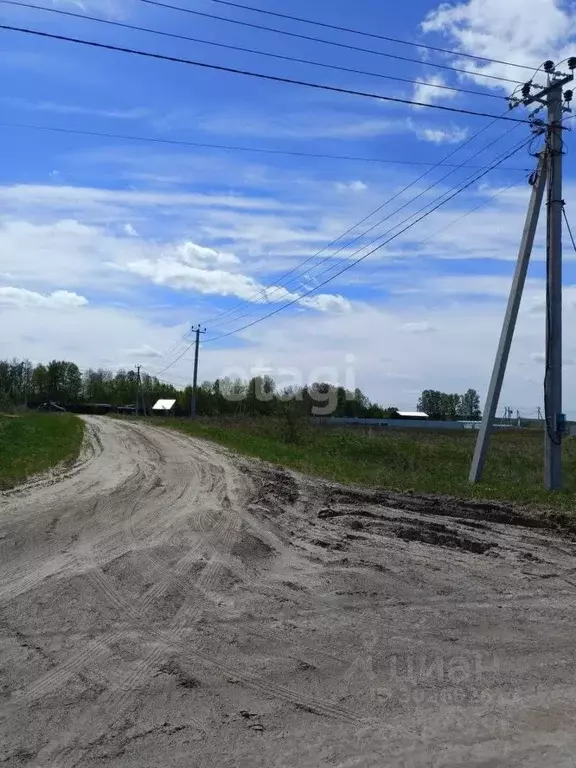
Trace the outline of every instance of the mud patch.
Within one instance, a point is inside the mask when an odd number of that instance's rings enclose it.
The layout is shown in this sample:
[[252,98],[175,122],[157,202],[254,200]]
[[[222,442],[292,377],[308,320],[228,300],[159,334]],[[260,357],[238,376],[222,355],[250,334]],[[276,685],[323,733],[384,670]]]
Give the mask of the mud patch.
[[274,554],[274,549],[257,536],[251,532],[243,531],[231,550],[231,554],[246,563],[269,558]]
[[465,520],[530,528],[547,528],[562,527],[576,531],[576,521],[566,515],[556,513],[539,517],[526,513],[509,504],[497,502],[468,500],[451,497],[434,496],[429,494],[402,493],[341,488],[326,486],[325,491],[330,513],[322,515],[326,517],[337,516],[344,513],[337,511],[337,504],[352,505],[359,508],[355,513],[364,516],[373,516],[365,506],[379,506],[422,514],[460,518],[461,522]]
[[261,468],[258,480],[257,501],[267,506],[271,511],[280,512],[284,511],[283,507],[295,505],[299,498],[300,492],[298,484],[294,477],[288,472],[282,469],[268,468]]
[[176,661],[175,659],[170,659],[169,661],[161,666],[158,671],[159,674],[165,674],[174,678],[178,686],[187,689],[195,689],[201,685],[200,681],[192,676],[186,673]]
[[441,524],[421,522],[415,525],[408,524],[391,527],[392,534],[403,540],[410,542],[415,541],[426,544],[461,550],[477,554],[483,554],[496,546],[491,542],[485,542],[468,538]]

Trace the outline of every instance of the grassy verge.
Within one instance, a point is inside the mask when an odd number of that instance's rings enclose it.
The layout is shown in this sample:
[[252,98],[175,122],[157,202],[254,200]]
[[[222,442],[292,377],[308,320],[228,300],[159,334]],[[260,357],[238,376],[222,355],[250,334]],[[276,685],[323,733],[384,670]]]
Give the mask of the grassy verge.
[[77,457],[81,448],[84,432],[84,421],[70,414],[30,414],[13,416],[0,414],[0,490],[10,489],[30,476],[44,471],[63,462],[72,463]]
[[568,437],[564,443],[564,491],[552,494],[543,489],[543,435],[541,431],[518,430],[502,431],[494,434],[483,483],[472,486],[466,481],[476,438],[476,432],[436,432],[420,430],[359,432],[354,430],[314,428],[303,429],[296,442],[285,442],[285,427],[279,422],[269,421],[221,424],[213,422],[193,422],[183,419],[161,419],[152,422],[196,436],[209,439],[247,455],[258,457],[273,463],[332,480],[399,491],[413,491],[482,499],[496,499],[571,512],[576,509],[576,437]]

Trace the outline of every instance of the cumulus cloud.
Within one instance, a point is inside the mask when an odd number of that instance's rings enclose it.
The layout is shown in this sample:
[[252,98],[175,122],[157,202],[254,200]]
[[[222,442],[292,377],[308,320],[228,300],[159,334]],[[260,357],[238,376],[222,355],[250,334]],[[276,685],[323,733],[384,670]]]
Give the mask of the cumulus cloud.
[[175,250],[177,259],[190,266],[195,266],[203,268],[214,266],[231,266],[239,263],[239,259],[234,254],[217,250],[199,245],[191,241],[186,241],[176,246]]
[[414,85],[413,96],[414,100],[424,104],[437,103],[442,99],[448,100],[454,98],[458,92],[442,87],[448,84],[441,75],[433,75],[422,79],[422,82]]
[[436,144],[457,144],[465,140],[468,135],[468,129],[454,126],[447,128],[435,128],[422,126],[410,120],[410,126],[416,137],[420,140]]
[[360,180],[356,180],[349,182],[336,182],[335,186],[338,191],[343,192],[354,192],[356,193],[364,191],[369,187],[365,183]]
[[[428,14],[421,26],[424,32],[445,35],[450,45],[465,53],[535,67],[551,57],[557,61],[571,55],[576,35],[576,15],[573,5],[556,0],[531,0],[529,13],[525,0],[466,0],[455,4],[442,3]],[[476,79],[486,87],[497,87],[509,91],[510,84],[487,80],[476,75],[481,72],[495,76],[519,79],[523,77],[522,70],[504,64],[475,61],[467,58],[456,58],[458,65],[470,72],[469,78]]]
[[175,248],[172,252],[157,259],[141,259],[128,262],[121,268],[148,280],[157,285],[167,286],[174,289],[194,291],[204,295],[231,296],[254,303],[276,303],[297,301],[300,305],[323,312],[338,312],[347,311],[350,307],[349,301],[340,295],[322,294],[300,299],[299,294],[279,285],[266,286],[250,276],[223,268],[228,265],[232,267],[240,262],[234,254],[226,253],[188,242]]
[[300,300],[299,304],[324,312],[334,312],[339,313],[348,311],[352,308],[350,302],[344,297],[340,295],[320,294],[315,296],[305,297]]
[[88,300],[84,297],[72,292],[61,290],[55,291],[49,294],[43,294],[17,287],[0,287],[0,306],[4,307],[9,306],[21,308],[26,308],[33,307],[51,309],[80,308],[88,304]]
[[164,257],[156,260],[144,259],[130,262],[125,266],[126,270],[149,280],[156,285],[166,286],[179,290],[187,290],[196,291],[202,294],[208,294],[224,296],[234,296],[241,299],[249,299],[264,288],[251,277],[219,269],[210,270],[191,266],[175,258]]

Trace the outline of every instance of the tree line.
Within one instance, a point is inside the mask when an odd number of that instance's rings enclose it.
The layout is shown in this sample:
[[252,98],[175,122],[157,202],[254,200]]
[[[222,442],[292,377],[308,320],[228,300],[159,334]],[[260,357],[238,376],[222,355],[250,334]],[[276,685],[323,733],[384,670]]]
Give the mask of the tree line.
[[480,398],[476,390],[470,388],[464,395],[450,394],[434,390],[424,390],[418,402],[418,410],[426,413],[431,420],[480,420],[482,415],[480,408]]
[[[33,407],[45,402],[53,402],[68,409],[75,410],[86,404],[110,405],[114,408],[138,404],[141,409],[148,411],[158,399],[176,399],[180,413],[190,413],[193,392],[191,385],[180,389],[143,372],[139,383],[136,371],[121,369],[115,372],[105,368],[87,369],[82,373],[75,362],[54,360],[47,364],[33,364],[28,360],[0,360],[0,409],[27,405]],[[386,409],[371,401],[359,388],[352,391],[319,382],[309,386],[278,388],[270,376],[259,376],[246,381],[227,377],[199,385],[196,398],[196,412],[200,415],[240,414],[255,415],[273,415],[284,410],[287,403],[293,403],[298,412],[347,417],[382,418],[394,416],[397,412],[396,408]]]
[[[190,414],[193,391],[191,385],[180,389],[143,372],[139,383],[136,371],[122,369],[115,371],[104,368],[90,368],[82,372],[73,361],[53,360],[47,364],[34,364],[28,360],[0,360],[0,409],[27,405],[35,407],[44,402],[54,402],[73,411],[86,404],[100,404],[114,407],[136,405],[147,411],[161,398],[177,400],[179,414]],[[300,387],[294,386],[279,388],[271,376],[257,376],[247,381],[227,377],[201,383],[198,388],[196,400],[196,413],[204,416],[233,415],[271,416],[282,414],[288,409],[304,415],[330,416],[356,418],[398,418],[398,408],[384,407],[372,401],[358,388],[350,390],[322,382]],[[423,390],[417,409],[425,412],[433,420],[480,419],[479,395],[471,388],[463,395],[453,395],[431,390]]]

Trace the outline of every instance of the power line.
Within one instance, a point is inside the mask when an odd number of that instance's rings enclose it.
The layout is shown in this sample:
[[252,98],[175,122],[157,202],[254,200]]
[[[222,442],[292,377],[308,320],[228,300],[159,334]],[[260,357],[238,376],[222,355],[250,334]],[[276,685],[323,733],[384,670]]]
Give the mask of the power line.
[[[440,196],[436,205],[412,222],[367,253],[348,263],[337,272],[303,294],[265,315],[238,328],[218,336],[207,339],[205,343],[215,341],[232,336],[265,320],[292,306],[361,262],[393,240],[397,238],[463,192],[521,149],[529,144],[531,138],[521,142],[510,151],[491,165],[484,169],[482,173],[476,175],[464,185],[460,187],[448,197]],[[162,369],[159,373],[163,373],[177,363],[189,350],[194,343],[190,343],[178,356]],[[360,248],[357,252],[364,249]]]
[[563,215],[573,247],[576,252],[576,244],[570,225],[565,209],[565,208],[564,204],[562,207],[562,211]]
[[[511,184],[501,189],[496,193],[479,204],[458,217],[446,225],[437,230],[429,236],[418,242],[422,245],[432,240],[439,234],[458,223],[494,200],[502,194],[512,188],[515,184]],[[395,229],[409,221],[413,217],[424,211],[429,207],[430,203],[424,206],[383,233],[377,236],[370,241],[353,252],[352,256],[373,245],[379,240],[389,234]],[[235,318],[236,321],[250,315],[254,314],[256,310],[243,313]],[[320,276],[330,271],[333,267],[329,267],[320,273]],[[218,321],[212,324],[214,328],[222,323]],[[449,193],[445,193],[436,199],[437,201]],[[455,185],[450,191],[455,189],[460,185]],[[323,259],[319,264],[323,263],[328,259]],[[364,237],[366,233],[363,233],[360,237]],[[340,262],[346,261],[346,259],[341,259]],[[317,285],[314,290],[318,287]]]
[[161,369],[160,368],[159,374],[163,373],[177,363],[189,350],[193,345],[195,341],[186,346],[182,352],[170,363]]
[[352,262],[346,265],[335,274],[297,298],[289,302],[264,316],[230,332],[206,340],[206,343],[222,339],[231,336],[257,324],[270,317],[291,306],[350,269],[371,255],[430,215],[436,210],[464,191],[477,181],[529,143],[530,140],[525,140],[521,145],[517,147],[504,158],[488,168],[454,193],[449,197],[439,203],[433,208],[382,243],[378,245],[370,251]]
[[[40,37],[73,43],[95,48],[125,53],[153,59],[185,64],[211,70],[236,74],[273,82],[297,85],[314,89],[350,95],[360,96],[366,98],[415,106],[421,106],[449,112],[527,124],[529,121],[504,116],[500,117],[487,113],[406,99],[322,84],[305,81],[218,65],[156,53],[118,46],[36,30],[8,25],[0,25],[0,29],[8,30]],[[150,0],[141,0],[147,2]]]
[[[372,163],[426,167],[435,166],[480,169],[482,166],[441,163],[430,163],[419,161],[373,158],[322,153],[316,153],[274,149],[198,142],[194,141],[169,139],[165,138],[114,133],[61,127],[9,122],[1,121],[0,127],[54,132],[66,134],[90,136],[100,138],[106,138],[189,147],[195,147],[231,151],[259,153],[286,156],[292,156],[309,158]],[[527,172],[531,169],[516,167],[506,167],[501,170]]]
[[225,0],[211,0],[213,2],[223,5],[290,20],[339,31],[355,34],[380,40],[420,48],[437,52],[494,64],[499,64],[527,70],[535,69],[529,66],[458,51],[443,48],[427,44],[419,43],[373,33],[367,31],[286,14],[272,11]]
[[[361,246],[354,251],[350,256],[355,256],[370,247],[419,214],[424,212],[431,205],[457,189],[462,182],[458,182],[456,185],[438,197],[432,203],[428,203],[419,209],[391,227],[384,232],[376,236],[369,242]],[[399,211],[405,208],[428,191],[452,174],[448,174],[436,182],[372,226],[345,246],[343,246],[334,253],[325,257],[319,262],[318,266],[326,262],[346,247],[355,243],[366,236],[367,234]],[[315,279],[329,272],[337,267],[337,265],[329,266],[320,273]],[[236,320],[240,319],[254,313],[254,310],[244,313],[237,317]],[[463,181],[473,180],[474,174],[473,173]],[[288,285],[293,284],[293,280],[281,287],[286,289]],[[214,327],[220,323],[217,321],[210,326]],[[487,147],[483,147],[477,154],[479,154]],[[349,259],[341,259],[340,262],[345,262]]]
[[498,190],[495,194],[488,198],[487,198],[477,205],[442,227],[433,232],[433,233],[419,242],[420,246],[421,245],[432,240],[438,235],[455,225],[461,221],[495,200],[500,196],[514,187],[515,183],[509,185]]
[[[423,65],[470,75],[470,71],[462,68],[431,62],[427,62],[394,54],[315,37],[257,24],[199,11],[154,0],[139,0],[147,4],[159,7],[234,24],[260,30],[271,32],[290,37],[324,44],[336,47],[408,62]],[[474,76],[481,76],[493,80],[523,85],[522,81],[496,76],[481,72],[474,72]]]
[[471,95],[496,99],[503,101],[506,97],[491,93],[441,84],[436,84],[420,80],[416,80],[346,67],[322,62],[283,55],[255,49],[192,37],[184,35],[126,23],[63,10],[14,0],[0,0],[0,4],[27,8],[44,11],[55,14],[132,30],[216,47],[236,51],[297,63],[354,74],[417,85]]
[[[321,254],[336,244],[343,238],[364,223],[394,200],[403,194],[423,179],[439,166],[440,161],[435,165],[423,173],[399,191],[395,193],[367,215],[333,240],[283,275],[280,279],[280,285],[259,291],[249,299],[253,301],[262,297],[268,301],[270,296],[286,285],[283,281],[292,274],[300,270],[307,264],[315,259]],[[396,210],[350,242],[338,249],[335,253],[323,258],[320,263],[324,263],[327,259],[332,258],[346,247],[352,245],[381,223],[410,204],[452,174],[448,173],[418,195]],[[449,159],[492,126],[497,121],[493,120],[448,153],[442,160]],[[235,314],[237,309],[242,307],[247,302],[240,302],[234,307],[208,319],[205,324],[210,323],[211,327],[220,323],[223,317],[231,314]],[[476,157],[492,145],[493,141],[473,154],[469,159]],[[454,166],[459,170],[464,164]],[[218,318],[214,324],[214,318]],[[512,130],[517,127],[513,125]]]

